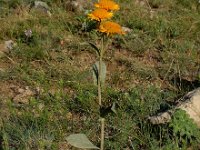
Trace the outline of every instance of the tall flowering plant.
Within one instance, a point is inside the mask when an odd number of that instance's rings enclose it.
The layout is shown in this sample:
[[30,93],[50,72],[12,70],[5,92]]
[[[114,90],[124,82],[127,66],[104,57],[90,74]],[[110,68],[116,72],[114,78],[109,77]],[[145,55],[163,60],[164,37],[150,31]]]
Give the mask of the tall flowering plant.
[[[99,59],[99,66],[98,81],[101,81],[101,63],[105,49],[105,36],[109,37],[114,34],[124,34],[124,31],[123,31],[121,26],[118,24],[110,20],[112,18],[115,11],[119,10],[119,5],[113,1],[111,0],[100,0],[99,2],[94,4],[95,8],[92,12],[88,14],[88,17],[89,19],[97,21],[97,30],[102,33],[103,33],[101,39],[102,43],[101,44],[101,48],[98,49]],[[99,89],[101,86],[101,82],[98,82],[98,84],[99,106],[101,106],[101,89]]]
[[[124,32],[119,24],[114,22],[110,20],[113,16],[115,11],[119,10],[120,8],[118,4],[111,0],[100,0],[99,2],[94,4],[95,8],[92,12],[88,14],[88,17],[89,19],[97,21],[97,30],[102,33],[103,33],[101,39],[101,48],[97,49],[99,50],[98,56],[99,58],[99,62],[98,67],[99,65],[98,72],[98,95],[99,107],[101,110],[102,104],[101,94],[102,84],[102,78],[101,80],[102,72],[102,63],[103,55],[105,51],[105,45],[106,41],[105,40],[105,36],[109,37],[108,38],[114,34],[124,34]],[[100,113],[101,129],[101,150],[103,150],[104,144],[104,133],[105,119],[103,118],[102,117]]]
[[[102,91],[102,61],[104,53],[106,49],[107,41],[110,37],[116,34],[125,34],[125,33],[122,29],[122,28],[118,23],[114,22],[111,20],[114,15],[115,11],[119,10],[120,8],[118,4],[112,0],[99,0],[98,2],[94,4],[94,10],[90,13],[88,15],[88,19],[96,21],[97,27],[96,25],[96,30],[103,34],[100,34],[101,38],[101,44],[100,48],[92,44],[92,45],[98,52],[98,61],[96,73],[98,90],[98,95],[99,113],[102,107],[102,95],[101,97]],[[68,142],[77,147],[80,148],[84,148],[99,149],[99,148],[95,146],[83,135],[78,134],[76,135],[72,135],[67,138]],[[105,120],[102,116],[100,112],[101,132],[101,140],[100,149],[103,150],[104,148],[104,136]],[[78,147],[76,141],[78,140],[83,142],[82,147],[79,145]],[[87,146],[85,148],[83,145],[84,145],[84,141]],[[73,143],[75,142],[76,144]]]

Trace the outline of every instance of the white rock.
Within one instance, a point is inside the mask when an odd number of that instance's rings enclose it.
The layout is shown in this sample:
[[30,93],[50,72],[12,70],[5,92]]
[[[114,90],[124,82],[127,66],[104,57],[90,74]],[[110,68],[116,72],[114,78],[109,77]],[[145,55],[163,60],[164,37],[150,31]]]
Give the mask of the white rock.
[[40,1],[35,1],[34,3],[34,7],[37,8],[44,9],[45,10],[49,10],[49,5],[48,7],[47,3]]
[[13,102],[17,104],[21,103],[22,104],[28,104],[29,102],[30,97],[34,96],[35,94],[35,92],[31,90],[27,87],[25,87],[25,89],[20,88],[18,89],[17,90],[18,94],[13,97]]
[[127,27],[124,27],[123,25],[122,30],[127,33],[133,32],[131,31],[133,30]]
[[33,37],[32,36],[32,30],[30,29],[26,30],[25,29],[24,33],[27,38]]
[[150,122],[153,124],[163,124],[169,122],[171,120],[171,116],[169,112],[167,111],[168,112],[160,113],[159,114],[155,116],[149,117]]
[[40,10],[44,12],[50,17],[53,15],[51,14],[49,6],[48,7],[47,3],[40,1],[35,1],[34,4],[34,8]]
[[190,92],[182,98],[186,101],[178,105],[180,106],[176,107],[180,109],[187,111],[186,112],[190,117],[191,118],[193,119],[196,124],[200,127],[200,88],[197,89]]
[[193,119],[194,123],[196,123],[199,128],[200,128],[200,88],[198,88],[188,93],[183,97],[181,101],[174,109],[166,111],[167,112],[159,113],[158,115],[154,116],[152,116],[148,118],[152,124],[161,124],[169,122],[171,119],[171,115],[176,109],[180,109],[185,110],[188,115]]
[[87,7],[92,6],[93,5],[92,1],[78,0],[68,0],[70,1],[66,1],[66,8],[69,10],[81,12],[85,11]]
[[4,48],[8,50],[12,50],[14,46],[14,42],[11,40],[7,40],[9,41],[5,41],[5,47]]
[[11,49],[12,50],[14,47],[15,46],[17,45],[11,40],[7,40],[9,41],[6,41],[2,44],[0,44],[0,58],[5,56],[5,53],[9,53]]

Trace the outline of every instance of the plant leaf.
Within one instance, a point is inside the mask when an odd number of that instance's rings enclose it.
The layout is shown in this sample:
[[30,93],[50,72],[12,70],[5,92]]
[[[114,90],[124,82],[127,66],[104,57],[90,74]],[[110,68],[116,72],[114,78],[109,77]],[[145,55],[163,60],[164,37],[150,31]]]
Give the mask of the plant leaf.
[[[93,74],[93,80],[95,85],[99,84],[98,83],[99,68],[99,61],[98,61],[92,66]],[[102,61],[102,63],[101,67],[102,65],[101,70],[101,81],[102,87],[104,85],[106,77],[106,70],[107,72],[106,68],[106,64]]]
[[116,115],[117,113],[116,108],[116,104],[117,103],[113,102],[111,109]]
[[99,148],[92,144],[85,134],[71,134],[73,135],[68,135],[70,136],[66,137],[67,142],[71,145],[77,148],[86,149],[99,149]]
[[95,49],[99,56],[100,56],[100,51],[98,47],[94,44],[90,42],[88,43],[92,46],[91,47]]

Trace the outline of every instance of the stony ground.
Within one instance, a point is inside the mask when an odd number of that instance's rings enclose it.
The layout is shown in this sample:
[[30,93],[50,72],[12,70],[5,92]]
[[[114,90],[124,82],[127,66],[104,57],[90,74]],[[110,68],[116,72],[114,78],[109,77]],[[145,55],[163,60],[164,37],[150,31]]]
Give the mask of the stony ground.
[[[0,149],[71,149],[64,138],[72,133],[85,133],[98,147],[100,129],[97,110],[97,90],[93,82],[91,66],[97,61],[96,53],[88,43],[100,44],[96,31],[91,30],[93,23],[86,18],[86,12],[92,8],[92,2],[74,1],[64,2],[60,0],[43,0],[48,7],[44,6],[37,8],[32,0],[18,0],[8,1],[0,0],[0,127]],[[123,36],[114,36],[105,54],[104,61],[107,66],[107,73],[105,86],[103,90],[103,105],[107,108],[111,107],[114,102],[117,106],[117,114],[110,113],[106,115],[106,130],[105,149],[119,150],[124,149],[188,149],[186,148],[197,149],[200,141],[199,136],[193,133],[198,133],[196,126],[190,126],[189,130],[182,130],[181,123],[174,121],[168,124],[155,126],[150,124],[146,118],[166,109],[172,108],[179,98],[200,85],[199,67],[200,61],[200,13],[198,0],[164,0],[117,0],[121,7],[113,19],[130,30]]]

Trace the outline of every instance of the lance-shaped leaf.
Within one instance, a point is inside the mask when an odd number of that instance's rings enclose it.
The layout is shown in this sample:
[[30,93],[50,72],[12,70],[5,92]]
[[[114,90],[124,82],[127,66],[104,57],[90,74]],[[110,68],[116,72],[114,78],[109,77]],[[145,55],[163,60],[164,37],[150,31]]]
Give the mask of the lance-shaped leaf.
[[[99,61],[98,61],[92,66],[93,74],[93,80],[95,85],[99,84],[98,83],[99,68]],[[106,64],[102,61],[101,68],[101,81],[102,87],[104,85],[106,77],[106,70],[107,72],[106,68]]]
[[116,115],[117,113],[116,108],[116,104],[117,103],[113,102],[111,109]]
[[77,148],[86,149],[99,149],[98,147],[93,144],[92,143],[87,137],[85,134],[71,134],[73,135],[68,135],[70,136],[66,137],[67,142],[71,145]]
[[88,43],[92,46],[91,47],[95,49],[99,56],[100,56],[100,50],[97,46],[90,42]]

